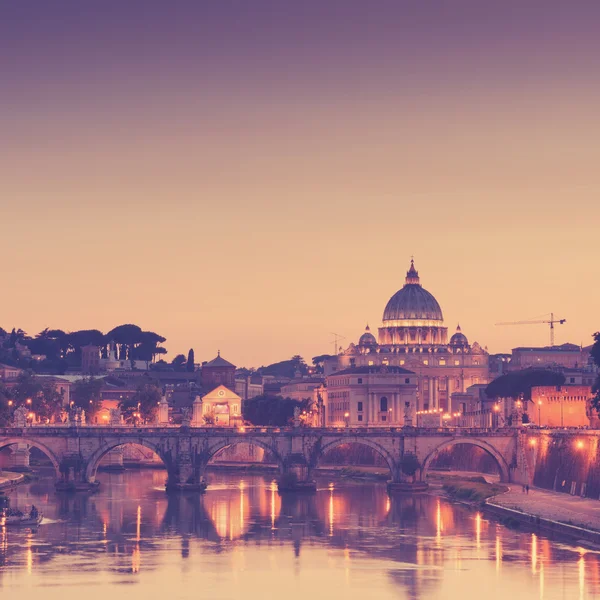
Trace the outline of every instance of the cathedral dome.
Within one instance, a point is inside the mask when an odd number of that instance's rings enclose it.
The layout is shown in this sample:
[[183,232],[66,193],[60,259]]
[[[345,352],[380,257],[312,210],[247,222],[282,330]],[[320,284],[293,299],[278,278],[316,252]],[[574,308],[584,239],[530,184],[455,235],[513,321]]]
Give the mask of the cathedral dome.
[[370,328],[367,324],[365,331],[361,336],[359,340],[359,346],[376,346],[377,342],[375,336],[370,332]]
[[396,292],[388,302],[384,311],[383,320],[384,324],[390,321],[430,321],[443,322],[443,317],[442,312],[439,304],[433,295],[421,286],[419,277],[414,265],[414,261],[411,261],[411,267],[407,273],[406,282],[403,288]]
[[456,333],[451,337],[450,342],[450,346],[457,347],[465,347],[469,346],[467,337],[463,334],[461,330],[460,325],[458,325]]

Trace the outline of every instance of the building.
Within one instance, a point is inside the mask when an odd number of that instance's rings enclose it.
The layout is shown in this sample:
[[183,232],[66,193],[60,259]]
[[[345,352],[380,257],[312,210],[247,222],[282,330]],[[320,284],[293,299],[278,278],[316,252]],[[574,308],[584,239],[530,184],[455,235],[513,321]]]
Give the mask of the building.
[[22,369],[4,364],[0,364],[0,381],[5,382],[13,382],[17,380],[19,376],[23,371]]
[[347,368],[329,375],[326,379],[326,386],[314,390],[314,404],[318,405],[318,396],[322,399],[324,407],[324,424],[329,427],[392,426],[411,425],[416,405],[417,379],[416,374],[404,368],[393,366],[361,366]]
[[95,345],[86,345],[81,347],[81,364],[82,372],[86,374],[98,374],[101,370],[101,359],[100,348]]
[[102,349],[96,345],[87,345],[81,347],[81,371],[86,374],[109,373],[117,371],[148,371],[152,361],[140,360],[121,359],[117,358],[116,345],[112,344],[109,350],[106,358],[102,358]]
[[540,386],[532,388],[531,401],[526,403],[526,409],[530,422],[546,427],[598,427],[598,414],[592,406],[591,401],[594,396],[591,385],[564,385],[562,386]]
[[218,350],[218,355],[211,361],[203,364],[201,370],[201,382],[203,390],[209,391],[221,385],[225,386],[231,391],[235,390],[235,372],[236,368],[233,364],[222,358]]
[[199,422],[198,415],[194,415],[194,419],[192,423],[194,426],[213,425],[217,427],[225,427],[238,426],[243,424],[242,415],[242,398],[230,389],[224,385],[220,385],[202,397],[202,422]]
[[325,378],[321,376],[315,376],[303,377],[299,375],[282,386],[279,394],[285,398],[290,398],[298,402],[307,401],[312,402],[314,397],[314,390],[322,387],[325,380]]
[[588,367],[590,355],[588,350],[574,344],[567,343],[559,346],[535,347],[520,347],[512,349],[512,354],[510,362],[510,370],[520,370],[532,367],[548,368],[553,369],[583,369]]
[[454,334],[448,340],[448,329],[444,324],[442,310],[435,297],[421,285],[419,275],[412,260],[404,286],[391,297],[384,309],[382,326],[378,329],[378,341],[368,326],[356,345],[352,343],[347,349],[324,361],[325,374],[329,375],[337,371],[359,367],[400,367],[416,374],[417,386],[416,410],[452,411],[452,394],[465,391],[469,386],[489,383],[488,352],[475,342],[471,345],[459,325]]
[[262,395],[264,392],[263,379],[261,375],[254,373],[245,377],[235,377],[235,391],[243,400],[247,400]]

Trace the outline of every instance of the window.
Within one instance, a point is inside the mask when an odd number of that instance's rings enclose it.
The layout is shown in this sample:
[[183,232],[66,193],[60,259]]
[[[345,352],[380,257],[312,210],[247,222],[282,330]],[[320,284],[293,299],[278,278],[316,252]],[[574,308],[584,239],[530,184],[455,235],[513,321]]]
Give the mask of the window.
[[362,378],[358,378],[358,384],[362,384],[363,382]]
[[238,406],[237,404],[233,404],[232,407],[232,411],[234,415],[237,415],[239,411]]
[[381,418],[382,421],[386,421],[387,416],[386,415],[382,415]]
[[405,384],[410,384],[410,378],[405,378]]
[[444,359],[440,359],[439,361],[439,365],[441,366],[445,366],[446,364],[446,360]]
[[399,362],[399,363],[401,366],[405,364],[405,360],[403,359],[402,358]]
[[380,398],[380,411],[383,412],[387,412],[388,408],[388,400],[386,396]]
[[454,364],[455,366],[459,366],[460,365],[460,361],[458,360],[454,360]]
[[357,419],[359,422],[363,421],[363,415],[361,414],[359,414],[357,418]]
[[373,366],[373,364],[374,364],[372,360],[369,360],[368,363],[369,366]]
[[429,365],[429,361],[430,360],[426,359],[424,361],[423,359],[423,364],[425,365]]
[[357,410],[360,412],[364,411],[363,410],[363,402],[361,401],[359,401],[357,405]]
[[575,378],[573,377],[570,378],[570,383],[575,383]]

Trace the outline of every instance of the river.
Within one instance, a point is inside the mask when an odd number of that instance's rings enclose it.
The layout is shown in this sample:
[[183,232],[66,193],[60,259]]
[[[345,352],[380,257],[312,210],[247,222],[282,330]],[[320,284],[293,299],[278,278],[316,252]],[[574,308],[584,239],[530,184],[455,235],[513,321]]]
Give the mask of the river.
[[46,517],[37,531],[0,528],[0,590],[2,599],[49,600],[219,599],[258,599],[282,597],[286,600],[319,598],[443,600],[502,599],[578,600],[600,598],[600,554],[529,533],[510,530],[465,508],[430,495],[389,499],[384,484],[320,481],[317,495],[292,498],[280,497],[270,477],[213,473],[209,477],[209,489],[204,496],[167,496],[164,491],[165,471],[100,472],[101,490],[94,495],[56,495],[50,478],[43,477],[10,493],[11,505],[22,509],[34,503]]

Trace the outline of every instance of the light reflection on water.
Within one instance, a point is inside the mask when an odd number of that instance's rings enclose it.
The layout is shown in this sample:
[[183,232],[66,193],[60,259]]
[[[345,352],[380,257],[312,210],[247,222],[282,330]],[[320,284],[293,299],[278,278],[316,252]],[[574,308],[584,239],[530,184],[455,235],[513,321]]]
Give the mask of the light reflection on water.
[[318,494],[297,497],[279,496],[271,477],[212,474],[206,495],[167,496],[163,489],[165,474],[161,470],[99,475],[102,490],[94,495],[58,496],[52,490],[52,481],[43,479],[11,493],[12,506],[25,507],[35,502],[47,518],[37,532],[26,530],[0,530],[0,590],[3,598],[59,600],[142,598],[267,598],[285,595],[287,600],[311,596],[351,599],[364,597],[461,600],[473,598],[497,599],[600,599],[600,555],[525,532],[514,532],[476,513],[431,496],[388,497],[384,485],[377,483],[321,482]]

